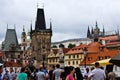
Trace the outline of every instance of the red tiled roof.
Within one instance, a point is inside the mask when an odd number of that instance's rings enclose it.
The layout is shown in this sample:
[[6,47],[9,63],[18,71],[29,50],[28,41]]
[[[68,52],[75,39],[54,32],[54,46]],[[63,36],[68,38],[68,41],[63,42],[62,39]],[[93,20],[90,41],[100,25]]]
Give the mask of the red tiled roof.
[[74,54],[83,53],[83,48],[86,47],[87,47],[88,52],[87,50],[88,53],[95,52],[99,52],[100,51],[100,47],[102,47],[102,45],[98,42],[93,42],[87,45],[88,44],[82,44],[73,48],[66,53],[67,54]]
[[56,54],[58,53],[58,49],[53,49],[53,53]]
[[13,62],[5,62],[5,66],[8,67],[21,67],[21,65],[17,63]]
[[106,43],[106,45],[111,45],[120,44],[120,42],[110,42]]
[[[63,53],[67,53],[70,49],[71,48],[63,48]],[[59,50],[60,49],[53,49],[54,54],[57,54]]]
[[114,36],[102,37],[98,38],[101,40],[118,40],[118,36],[114,35],[116,36]]
[[[111,58],[115,56],[115,55],[119,53],[119,50],[108,50],[105,48],[103,52],[93,53],[88,53],[86,59],[86,64],[88,65],[94,62],[99,60],[99,57],[103,58],[101,59],[105,59],[105,57],[107,57]],[[84,61],[82,61],[80,65],[84,65]],[[91,60],[88,60],[88,58],[91,58]]]

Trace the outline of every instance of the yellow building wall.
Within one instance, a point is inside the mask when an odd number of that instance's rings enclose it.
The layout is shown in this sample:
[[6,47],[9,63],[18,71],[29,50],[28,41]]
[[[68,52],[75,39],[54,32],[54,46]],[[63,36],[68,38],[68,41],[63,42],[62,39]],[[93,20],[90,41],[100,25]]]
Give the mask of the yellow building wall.
[[65,66],[70,66],[79,67],[79,66],[81,62],[84,58],[84,55],[82,54],[68,54],[70,55],[65,55]]

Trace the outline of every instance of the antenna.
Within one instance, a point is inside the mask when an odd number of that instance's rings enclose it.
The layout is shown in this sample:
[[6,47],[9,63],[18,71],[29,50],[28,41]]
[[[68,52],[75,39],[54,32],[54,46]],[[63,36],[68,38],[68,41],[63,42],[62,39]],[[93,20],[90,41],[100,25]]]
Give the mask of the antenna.
[[16,29],[16,25],[14,23],[14,29]]
[[37,3],[37,9],[39,7],[39,3]]
[[44,2],[42,6],[43,8],[44,10]]

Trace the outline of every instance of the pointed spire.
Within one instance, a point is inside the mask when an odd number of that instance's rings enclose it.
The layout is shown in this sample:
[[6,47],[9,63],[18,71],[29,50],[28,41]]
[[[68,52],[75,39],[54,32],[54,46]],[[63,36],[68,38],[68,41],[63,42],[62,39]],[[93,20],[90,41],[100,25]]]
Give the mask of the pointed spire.
[[52,22],[50,17],[50,30],[52,30]]
[[117,26],[117,34],[119,37],[119,26]]
[[88,27],[87,34],[87,38],[90,38],[91,36],[89,26]]
[[91,33],[92,34],[94,34],[93,28],[92,26]]
[[103,36],[105,36],[105,32],[104,25],[103,26]]
[[23,32],[25,32],[24,25],[23,26]]
[[96,20],[95,28],[98,29],[98,24]]
[[46,28],[45,18],[44,14],[44,10],[39,8],[37,10],[37,14],[35,26],[35,30],[37,31],[41,30],[45,30]]
[[37,3],[37,10],[39,6],[39,3]]
[[32,22],[31,20],[30,31],[31,33],[32,31]]

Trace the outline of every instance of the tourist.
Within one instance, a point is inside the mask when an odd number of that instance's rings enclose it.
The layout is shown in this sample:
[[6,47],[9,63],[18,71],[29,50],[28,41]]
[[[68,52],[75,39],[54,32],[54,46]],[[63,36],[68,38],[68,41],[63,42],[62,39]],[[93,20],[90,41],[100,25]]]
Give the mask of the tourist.
[[101,69],[100,68],[99,62],[96,62],[95,65],[95,69],[91,71],[90,75],[88,76],[88,80],[105,80],[106,76],[105,71]]
[[74,67],[71,66],[69,67],[70,73],[67,75],[66,80],[75,80],[74,76],[75,72],[75,71]]
[[75,77],[76,75],[76,80],[83,80],[83,76],[79,67],[75,68],[75,75],[76,73]]
[[10,69],[10,73],[9,77],[10,79],[8,80],[15,80],[16,78],[15,73],[12,67]]
[[55,66],[53,65],[48,74],[49,74],[49,80],[54,80],[53,76],[52,78],[53,74],[54,69],[55,71]]
[[45,80],[46,76],[45,78],[45,73],[43,71],[43,66],[40,66],[40,70],[38,72],[36,78],[37,76],[37,80]]
[[2,71],[3,73],[3,68],[4,67],[0,66],[0,80],[3,80],[3,76]]
[[56,68],[53,72],[53,79],[55,76],[55,80],[60,80],[60,76],[63,71],[64,73],[64,70],[60,69],[60,65],[58,64],[57,63]]
[[25,68],[23,67],[22,66],[21,71],[22,72],[18,73],[17,79],[20,80],[27,80],[27,74],[25,72]]
[[3,80],[9,80],[10,79],[9,76],[10,78],[9,72],[10,71],[6,70],[4,75],[3,76]]
[[116,80],[116,74],[113,72],[109,72],[108,75],[108,80]]
[[90,68],[86,68],[86,71],[83,76],[85,80],[88,80],[88,75],[90,74],[89,69]]

